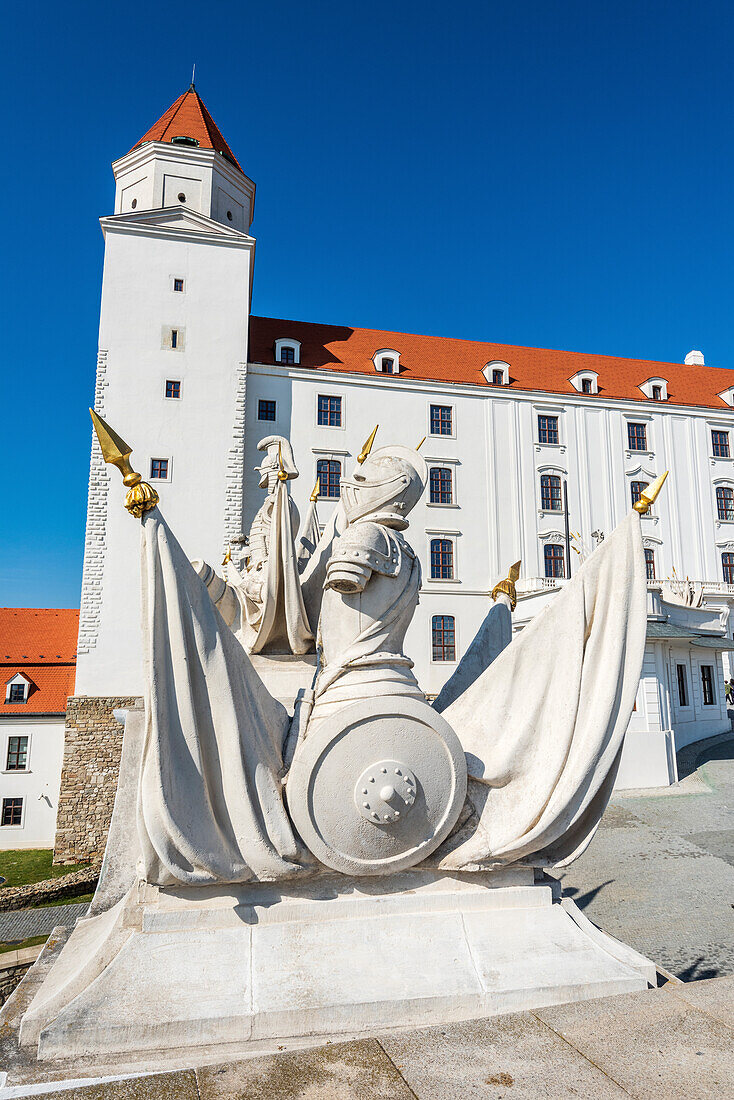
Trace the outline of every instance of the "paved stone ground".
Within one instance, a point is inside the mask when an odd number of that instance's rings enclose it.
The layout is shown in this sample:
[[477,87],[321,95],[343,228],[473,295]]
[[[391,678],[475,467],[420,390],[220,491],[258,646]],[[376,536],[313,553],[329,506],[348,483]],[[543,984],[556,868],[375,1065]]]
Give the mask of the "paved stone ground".
[[271,1054],[140,1076],[111,1077],[86,1084],[78,1077],[80,1066],[70,1067],[76,1081],[63,1087],[60,1080],[32,1092],[21,1086],[0,1087],[0,1100],[10,1100],[29,1095],[66,1100],[373,1100],[532,1100],[556,1100],[563,1096],[584,1100],[709,1100],[734,1096],[734,977],[690,983],[671,983],[659,989],[504,1016]]
[[73,904],[12,911],[0,911],[0,942],[5,943],[20,942],[27,938],[50,934],[55,926],[62,925],[73,927],[77,919],[85,913],[89,907],[89,901],[79,904]]
[[678,755],[680,783],[659,793],[621,792],[615,795],[587,852],[565,872],[557,873],[565,891],[597,926],[629,944],[684,981],[734,974],[734,735],[727,735],[691,746]]

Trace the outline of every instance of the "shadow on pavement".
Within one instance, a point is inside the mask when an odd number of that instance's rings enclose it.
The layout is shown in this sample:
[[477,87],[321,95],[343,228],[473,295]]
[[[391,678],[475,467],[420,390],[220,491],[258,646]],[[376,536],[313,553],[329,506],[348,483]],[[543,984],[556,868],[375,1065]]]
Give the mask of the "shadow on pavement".
[[710,761],[719,760],[734,760],[734,734],[726,733],[705,741],[686,746],[677,753],[678,779],[682,780]]
[[595,899],[602,889],[615,881],[611,879],[581,894],[577,887],[564,887],[563,891],[564,895],[570,897],[578,907],[583,910]]

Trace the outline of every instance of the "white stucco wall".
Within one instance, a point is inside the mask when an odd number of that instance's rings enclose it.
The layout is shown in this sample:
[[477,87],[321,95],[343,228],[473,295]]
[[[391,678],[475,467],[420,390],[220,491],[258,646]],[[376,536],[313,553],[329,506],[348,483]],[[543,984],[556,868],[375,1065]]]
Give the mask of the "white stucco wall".
[[[4,798],[24,798],[21,826],[0,826],[0,847],[4,850],[19,848],[52,848],[54,841],[64,743],[64,717],[40,718],[1,718],[0,723],[0,807]],[[7,771],[9,736],[25,736],[29,737],[27,769],[23,771]]]

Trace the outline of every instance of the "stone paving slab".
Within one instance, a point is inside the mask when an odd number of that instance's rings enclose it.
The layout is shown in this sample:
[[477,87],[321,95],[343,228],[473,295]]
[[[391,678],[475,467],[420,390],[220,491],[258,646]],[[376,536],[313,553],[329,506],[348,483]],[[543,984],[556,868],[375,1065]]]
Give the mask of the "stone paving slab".
[[684,1000],[660,990],[540,1009],[534,1014],[637,1100],[707,1100],[734,1096],[734,1030],[724,1022],[694,1008]]
[[720,978],[715,981],[704,981],[676,984],[670,983],[664,987],[665,992],[679,997],[695,1008],[719,1019],[729,1027],[734,1027],[734,976]]
[[629,1095],[531,1013],[520,1013],[443,1027],[436,1027],[380,1039],[381,1044],[419,1100],[464,1100],[468,1097],[495,1098],[506,1097],[510,1100],[556,1100],[561,1097],[587,1098],[591,1100],[618,1100]]
[[0,911],[0,942],[4,943],[20,941],[31,937],[50,934],[53,929],[60,925],[73,927],[79,917],[83,916],[89,908],[89,901],[84,903],[44,907],[24,910],[8,911]]

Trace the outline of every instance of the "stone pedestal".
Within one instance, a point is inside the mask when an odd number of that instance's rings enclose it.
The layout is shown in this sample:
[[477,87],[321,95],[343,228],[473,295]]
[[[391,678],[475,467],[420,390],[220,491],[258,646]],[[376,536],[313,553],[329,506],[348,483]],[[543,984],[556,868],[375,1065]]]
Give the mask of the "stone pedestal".
[[548,882],[535,883],[532,869],[514,868],[507,871],[456,876],[415,869],[380,880],[324,876],[296,886],[244,886],[225,889],[166,889],[138,885],[109,912],[80,921],[22,1020],[21,1045],[36,1049],[40,1061],[113,1055],[116,1051],[138,1060],[146,1051],[231,1045],[245,1049],[296,1037],[358,1034],[467,1019],[644,989],[655,980],[654,964],[596,929]]

